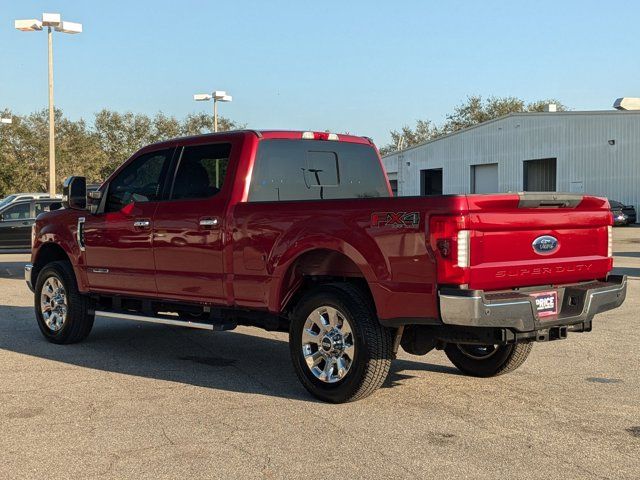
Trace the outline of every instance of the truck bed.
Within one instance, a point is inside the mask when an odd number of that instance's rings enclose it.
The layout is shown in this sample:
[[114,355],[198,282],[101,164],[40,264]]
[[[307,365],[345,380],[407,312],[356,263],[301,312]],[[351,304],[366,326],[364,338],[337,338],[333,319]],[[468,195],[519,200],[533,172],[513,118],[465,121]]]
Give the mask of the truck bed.
[[[558,194],[545,194],[539,197],[548,201],[532,200],[531,194],[498,194],[372,199],[239,203],[233,210],[232,262],[234,298],[238,305],[255,306],[267,304],[270,310],[279,311],[280,290],[288,288],[286,275],[290,259],[305,251],[324,248],[341,252],[351,259],[369,283],[381,318],[404,317],[438,317],[437,289],[444,285],[440,267],[447,261],[434,243],[433,219],[456,219],[459,229],[470,231],[470,259],[468,268],[452,267],[459,287],[492,291],[537,285],[546,285],[605,279],[613,261],[608,254],[608,228],[612,221],[605,198],[564,196],[564,203],[552,200]],[[533,240],[544,235],[552,235],[560,245],[554,252],[544,255],[537,254],[532,247]],[[322,272],[322,258],[318,258],[318,272]],[[455,237],[450,248],[455,250]]]

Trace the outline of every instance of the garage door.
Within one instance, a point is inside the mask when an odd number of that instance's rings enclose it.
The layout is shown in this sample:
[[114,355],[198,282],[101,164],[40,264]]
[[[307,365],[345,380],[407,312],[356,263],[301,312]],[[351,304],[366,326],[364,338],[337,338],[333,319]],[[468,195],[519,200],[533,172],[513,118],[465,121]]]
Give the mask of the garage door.
[[524,175],[523,182],[524,191],[544,192],[551,191],[556,191],[556,158],[547,158],[549,159],[529,160],[523,162],[523,171]]
[[473,165],[472,168],[472,193],[495,193],[499,192],[498,185],[498,164],[496,163],[491,164]]

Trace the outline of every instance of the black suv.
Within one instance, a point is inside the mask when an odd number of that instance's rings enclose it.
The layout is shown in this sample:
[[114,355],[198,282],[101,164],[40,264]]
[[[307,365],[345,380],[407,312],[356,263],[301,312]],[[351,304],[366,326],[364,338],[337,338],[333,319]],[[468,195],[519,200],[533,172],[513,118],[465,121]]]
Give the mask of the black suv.
[[620,202],[613,200],[609,200],[610,205],[611,209],[614,219],[614,225],[625,225],[632,224],[636,223],[636,211],[634,205],[625,205]]
[[0,251],[5,250],[29,250],[31,247],[31,228],[35,221],[35,219],[40,213],[61,207],[61,199],[49,198],[38,198],[40,199],[22,200],[18,200],[10,203],[0,208]]

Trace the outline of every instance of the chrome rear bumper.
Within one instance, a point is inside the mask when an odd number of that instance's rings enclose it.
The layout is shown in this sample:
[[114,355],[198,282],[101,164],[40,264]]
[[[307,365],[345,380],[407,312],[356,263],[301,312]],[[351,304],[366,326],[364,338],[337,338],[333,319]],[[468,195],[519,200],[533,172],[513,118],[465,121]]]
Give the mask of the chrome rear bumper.
[[443,324],[470,327],[485,327],[508,328],[521,332],[537,330],[541,328],[579,324],[591,321],[596,314],[616,308],[624,302],[626,296],[627,282],[626,276],[610,275],[606,282],[594,282],[566,285],[548,289],[539,289],[543,291],[556,291],[558,295],[558,314],[542,319],[538,316],[534,298],[530,295],[534,291],[524,290],[510,292],[492,293],[476,290],[443,289],[439,294],[441,317]]

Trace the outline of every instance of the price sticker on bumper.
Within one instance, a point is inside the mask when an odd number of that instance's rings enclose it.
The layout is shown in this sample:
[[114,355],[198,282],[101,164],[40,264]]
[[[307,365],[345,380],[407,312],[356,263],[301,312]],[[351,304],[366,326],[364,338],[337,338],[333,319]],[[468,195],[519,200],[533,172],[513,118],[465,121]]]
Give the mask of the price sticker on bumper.
[[531,295],[535,300],[536,307],[539,317],[551,316],[552,315],[557,315],[557,292],[547,292],[536,294]]

